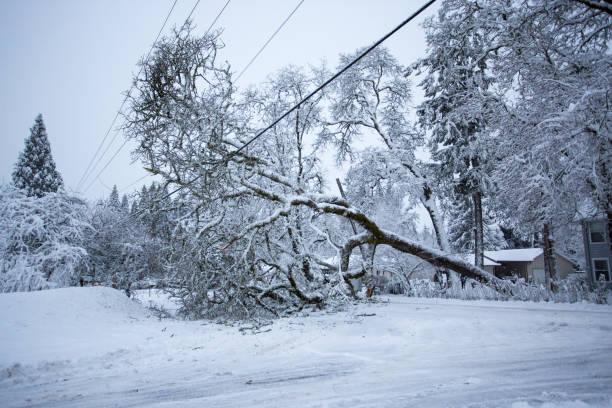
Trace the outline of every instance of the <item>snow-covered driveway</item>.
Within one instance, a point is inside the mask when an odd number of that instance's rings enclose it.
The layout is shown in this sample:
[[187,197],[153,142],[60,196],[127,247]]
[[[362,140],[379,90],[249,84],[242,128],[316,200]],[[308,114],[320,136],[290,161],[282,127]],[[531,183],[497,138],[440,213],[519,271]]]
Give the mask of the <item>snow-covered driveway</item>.
[[89,407],[103,406],[208,407],[437,407],[458,406],[489,407],[566,407],[611,406],[612,388],[612,307],[593,305],[555,305],[514,302],[467,301],[390,297],[388,302],[357,306],[348,311],[330,314],[318,312],[306,317],[283,319],[261,329],[259,334],[242,334],[237,328],[212,323],[159,320],[115,290],[104,288],[71,288],[41,292],[0,295],[0,406]]

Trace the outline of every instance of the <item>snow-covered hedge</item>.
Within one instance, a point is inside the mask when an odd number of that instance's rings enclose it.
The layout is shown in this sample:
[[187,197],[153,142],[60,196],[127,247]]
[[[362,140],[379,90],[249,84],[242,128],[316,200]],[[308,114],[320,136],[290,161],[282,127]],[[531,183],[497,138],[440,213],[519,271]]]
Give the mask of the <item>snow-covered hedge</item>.
[[527,283],[522,280],[515,282],[507,281],[510,295],[497,292],[489,286],[468,279],[463,286],[459,282],[449,285],[442,285],[429,279],[419,279],[403,280],[395,278],[382,280],[378,290],[382,293],[404,294],[408,296],[419,297],[436,297],[472,300],[478,299],[499,300],[543,301],[561,303],[571,303],[585,301],[592,303],[607,303],[607,294],[604,286],[598,285],[591,289],[582,274],[572,274],[566,279],[554,282],[554,291],[541,284]]
[[67,286],[76,283],[78,277],[86,268],[87,251],[83,247],[84,238],[89,228],[86,202],[62,192],[47,194],[40,198],[27,196],[24,192],[10,185],[0,185],[0,292],[25,291]]

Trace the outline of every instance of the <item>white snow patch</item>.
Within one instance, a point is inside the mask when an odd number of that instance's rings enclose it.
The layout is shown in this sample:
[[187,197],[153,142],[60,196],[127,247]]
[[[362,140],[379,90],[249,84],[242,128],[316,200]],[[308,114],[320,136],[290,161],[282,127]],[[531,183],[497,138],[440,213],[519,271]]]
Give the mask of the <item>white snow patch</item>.
[[143,289],[141,290],[132,291],[132,298],[140,303],[147,308],[152,309],[157,312],[165,312],[171,316],[176,316],[180,306],[176,299],[170,298],[168,293],[161,289]]
[[105,287],[75,287],[32,292],[22,292],[8,293],[0,295],[0,368],[16,364],[38,364],[46,360],[61,361],[68,361],[116,350],[124,346],[129,339],[140,340],[141,336],[133,332],[135,322],[149,318],[149,312],[137,303],[129,299],[123,292]]
[[556,304],[389,297],[374,303],[356,305],[338,313],[317,312],[279,320],[270,325],[240,331],[253,323],[222,325],[210,322],[158,319],[137,302],[112,289],[95,287],[0,295],[0,407],[40,406],[51,407],[153,406],[184,407],[286,407],[397,407],[416,406],[439,407],[609,407],[612,388],[612,307],[588,304]]
[[528,402],[520,401],[522,402],[516,402],[511,405],[511,408],[590,408],[595,406],[579,400],[572,401],[546,402],[540,404],[536,403],[531,404]]

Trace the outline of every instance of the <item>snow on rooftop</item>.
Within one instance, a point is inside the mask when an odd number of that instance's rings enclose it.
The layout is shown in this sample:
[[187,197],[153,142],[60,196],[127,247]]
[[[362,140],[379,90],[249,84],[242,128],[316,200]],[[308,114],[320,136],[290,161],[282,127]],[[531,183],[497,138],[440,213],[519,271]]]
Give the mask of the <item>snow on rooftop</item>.
[[484,251],[484,255],[494,261],[499,262],[528,262],[532,261],[543,253],[541,248],[524,248],[522,249],[513,249],[493,251]]

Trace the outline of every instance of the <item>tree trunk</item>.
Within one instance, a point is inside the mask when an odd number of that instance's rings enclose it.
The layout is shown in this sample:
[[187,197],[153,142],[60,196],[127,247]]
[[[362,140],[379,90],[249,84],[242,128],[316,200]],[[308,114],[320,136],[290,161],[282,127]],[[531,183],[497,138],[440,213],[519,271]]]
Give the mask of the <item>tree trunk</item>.
[[484,263],[483,225],[482,208],[482,194],[480,191],[472,192],[473,209],[474,219],[474,243],[475,265],[479,268],[483,269]]
[[[366,281],[373,276],[373,265],[375,249],[375,246],[372,246],[372,248],[366,247],[366,252],[361,244],[359,248],[362,258],[362,268],[365,276],[364,277]],[[336,178],[336,182],[340,193],[342,198],[346,200],[346,196],[339,178]],[[350,289],[352,296],[356,297],[353,285],[347,277],[345,280]],[[357,236],[357,230],[355,224],[353,220],[349,219],[350,224],[352,228],[353,233]],[[368,298],[371,297],[371,290],[368,285]],[[346,272],[346,270],[343,270],[342,273]],[[346,267],[348,270],[348,263]]]
[[[421,197],[421,202],[429,214],[435,234],[437,244],[442,251],[446,253],[450,253],[450,246],[447,239],[444,221],[441,214],[439,213],[435,198],[431,189],[427,184],[424,184],[423,191],[423,197]],[[444,268],[437,267],[435,272],[442,283],[443,279],[442,275],[446,276],[446,287],[452,287],[453,283],[459,281],[455,273]]]
[[[336,182],[340,193],[342,198],[346,200],[346,196],[339,178],[336,178]],[[362,259],[364,263],[364,268],[367,269],[366,266],[368,262],[367,256],[363,249],[361,245],[359,247],[362,257]],[[352,230],[355,235],[357,234],[357,230],[354,221],[349,219],[350,224],[352,228]]]
[[431,188],[425,184],[423,188],[423,197],[421,197],[421,202],[430,216],[436,238],[437,243],[440,249],[445,252],[450,252],[450,246],[449,246],[444,225],[444,221],[439,211]]
[[612,253],[612,210],[610,210],[610,205],[609,208],[607,212],[608,232],[609,236],[610,250]]
[[543,247],[544,261],[545,275],[546,283],[547,287],[552,289],[552,281],[558,279],[556,271],[555,259],[554,255],[553,246],[554,242],[550,234],[550,229],[548,223],[545,223],[543,229]]
[[[437,206],[433,189],[429,184],[425,176],[422,175],[413,165],[403,162],[402,165],[416,178],[422,183],[422,194],[419,198],[420,202],[425,208],[431,220],[435,234],[437,243],[440,249],[446,252],[450,252],[450,247],[447,238],[443,218],[439,211]],[[384,139],[383,135],[379,132]]]
[[543,246],[543,242],[541,241],[539,232],[537,231],[536,230],[533,234],[532,239],[532,247],[534,247]]

